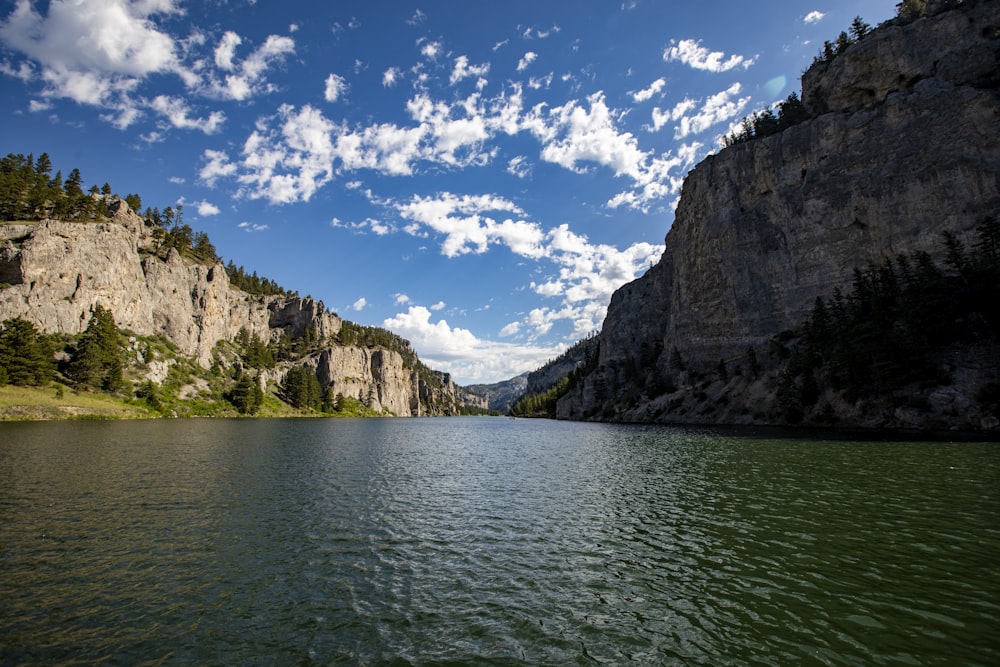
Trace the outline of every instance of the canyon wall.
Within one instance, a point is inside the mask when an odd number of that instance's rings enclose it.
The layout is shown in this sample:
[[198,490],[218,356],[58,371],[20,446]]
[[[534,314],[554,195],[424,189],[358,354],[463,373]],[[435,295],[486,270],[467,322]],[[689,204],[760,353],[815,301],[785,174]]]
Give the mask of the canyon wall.
[[[444,373],[440,388],[427,387],[414,368],[407,368],[401,355],[391,350],[341,346],[334,342],[343,322],[313,298],[251,295],[232,286],[222,263],[208,266],[184,259],[172,248],[163,259],[156,252],[155,229],[120,201],[114,201],[108,221],[83,223],[48,220],[35,224],[0,225],[0,319],[24,318],[46,333],[78,334],[85,330],[97,305],[111,310],[118,326],[140,336],[162,336],[206,369],[215,361],[213,352],[220,341],[233,341],[242,328],[268,342],[285,334],[293,340],[302,337],[308,329],[329,346],[303,361],[316,369],[321,385],[370,402],[371,408],[402,416],[456,413],[461,406],[485,407],[485,400],[457,388]],[[288,365],[280,366],[265,377],[280,382]]]
[[[943,230],[971,245],[977,225],[1000,211],[1000,2],[965,2],[908,23],[895,20],[881,26],[828,62],[817,62],[802,77],[802,99],[812,118],[776,134],[738,144],[706,158],[687,175],[662,259],[642,277],[616,291],[602,329],[598,369],[559,402],[560,418],[647,420],[654,405],[660,422],[674,419],[662,398],[681,378],[681,369],[708,372],[722,361],[738,362],[750,350],[763,350],[776,334],[802,324],[810,315],[817,297],[829,298],[834,288],[849,289],[855,270],[918,251],[938,251]],[[748,414],[761,413],[768,397],[749,389],[731,398],[729,407],[702,420],[752,422]],[[674,406],[685,402],[675,395]]]

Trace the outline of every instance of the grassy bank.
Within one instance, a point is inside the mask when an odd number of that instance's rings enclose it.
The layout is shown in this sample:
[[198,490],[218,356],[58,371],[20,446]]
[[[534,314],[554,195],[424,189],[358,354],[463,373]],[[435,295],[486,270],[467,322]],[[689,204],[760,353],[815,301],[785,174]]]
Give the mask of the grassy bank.
[[54,386],[46,387],[25,387],[9,386],[0,386],[0,421],[24,420],[81,419],[89,418],[110,419],[130,419],[154,417],[158,415],[146,409],[135,405],[131,405],[122,400],[109,395],[89,393],[80,393],[67,389],[60,390]]

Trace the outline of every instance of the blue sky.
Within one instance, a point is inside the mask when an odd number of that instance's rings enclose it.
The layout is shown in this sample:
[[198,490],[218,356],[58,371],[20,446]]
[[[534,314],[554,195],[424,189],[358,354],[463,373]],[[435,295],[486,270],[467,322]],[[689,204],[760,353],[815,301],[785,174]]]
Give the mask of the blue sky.
[[345,319],[388,328],[408,339],[428,366],[451,372],[459,384],[500,381],[539,366],[600,326],[613,290],[642,274],[660,257],[684,175],[744,116],[799,90],[799,78],[826,39],[833,39],[859,14],[872,26],[895,15],[894,0],[734,1],[590,0],[357,2],[124,0],[0,1],[0,83],[5,101],[0,132],[3,153],[49,153],[56,170],[80,169],[86,186],[108,182],[117,194],[139,193],[145,207],[183,206],[185,223],[208,233],[223,257],[322,302]]

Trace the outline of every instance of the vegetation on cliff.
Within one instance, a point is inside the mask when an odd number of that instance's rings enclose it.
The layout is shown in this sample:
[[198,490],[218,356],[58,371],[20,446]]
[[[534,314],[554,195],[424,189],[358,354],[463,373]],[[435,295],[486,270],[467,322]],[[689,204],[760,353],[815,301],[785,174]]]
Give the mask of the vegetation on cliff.
[[572,368],[567,375],[561,377],[553,384],[539,391],[526,393],[516,400],[510,410],[510,415],[525,417],[541,417],[554,418],[556,414],[556,405],[559,399],[575,387],[579,382],[596,368],[599,356],[600,336],[596,333],[577,342],[557,358],[547,363],[543,368],[564,366],[569,361]]
[[[336,346],[387,350],[400,356],[388,358],[390,366],[398,363],[419,377],[420,414],[473,412],[439,374],[424,365],[406,340],[386,330],[342,321],[316,304],[297,310],[298,294],[231,261],[225,266],[230,287],[260,297],[266,323],[274,321],[268,305],[292,309],[289,322],[271,326],[265,335],[244,326],[231,340],[218,340],[208,362],[186,356],[165,336],[143,336],[118,327],[111,311],[99,301],[84,308],[90,324],[79,334],[40,332],[29,314],[5,320],[0,328],[0,386],[21,388],[28,403],[39,398],[29,387],[54,389],[56,399],[101,395],[128,405],[120,411],[101,410],[101,414],[188,416],[317,414],[359,416],[391,414],[369,386],[365,395],[346,396],[318,383],[316,363],[323,350]],[[33,223],[58,218],[60,222],[92,223],[139,216],[136,263],[151,256],[166,261],[175,252],[187,264],[214,265],[222,260],[207,234],[195,231],[183,220],[183,207],[147,208],[140,214],[141,196],[133,193],[122,199],[113,194],[109,183],[84,194],[78,169],[64,180],[44,152],[39,157],[10,154],[0,161],[0,220],[29,226],[5,242],[8,271],[17,278],[20,247],[34,236]],[[0,405],[0,416],[32,417],[32,410],[9,412]],[[407,379],[403,391],[418,391]],[[41,415],[56,416],[47,404]],[[16,286],[0,283],[0,289],[12,289]],[[320,335],[321,328],[332,332]]]
[[[900,256],[876,266],[855,270],[852,290],[846,295],[836,289],[829,299],[818,298],[811,317],[802,326],[778,336],[772,344],[786,358],[777,392],[783,421],[795,425],[810,415],[815,422],[831,421],[829,407],[817,403],[827,386],[850,404],[872,401],[923,409],[927,399],[908,388],[948,386],[952,381],[942,363],[946,352],[955,345],[993,348],[1000,343],[1000,223],[990,218],[979,225],[976,245],[968,250],[951,232],[942,234],[943,268],[927,252]],[[990,384],[981,388],[977,398],[1000,419],[1000,385]]]

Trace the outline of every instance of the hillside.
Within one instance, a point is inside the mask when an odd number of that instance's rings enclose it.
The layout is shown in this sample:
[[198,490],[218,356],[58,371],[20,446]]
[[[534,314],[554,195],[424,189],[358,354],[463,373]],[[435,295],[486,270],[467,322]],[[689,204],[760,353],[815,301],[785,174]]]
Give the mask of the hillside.
[[[598,364],[557,402],[559,418],[697,423],[790,424],[996,431],[1000,422],[1000,359],[998,352],[997,272],[990,255],[1000,211],[1000,73],[1000,2],[929,2],[925,11],[892,20],[815,62],[802,78],[803,118],[779,131],[749,135],[704,160],[687,176],[662,258],[647,274],[615,292],[602,328]],[[814,336],[821,313],[834,314],[840,338]]]
[[343,321],[319,302],[270,288],[267,294],[252,294],[233,286],[225,266],[214,257],[208,261],[164,244],[170,234],[148,217],[141,217],[123,200],[109,194],[92,193],[94,219],[73,221],[43,220],[0,225],[0,321],[26,321],[47,337],[59,360],[57,379],[74,387],[70,371],[81,340],[99,310],[108,311],[120,333],[117,345],[125,381],[116,391],[122,398],[153,395],[160,406],[165,392],[171,396],[169,414],[215,414],[235,407],[224,399],[250,378],[263,395],[308,411],[353,403],[360,413],[404,416],[447,415],[486,409],[486,400],[457,387],[447,374],[433,371],[422,364],[406,341],[386,331]]

